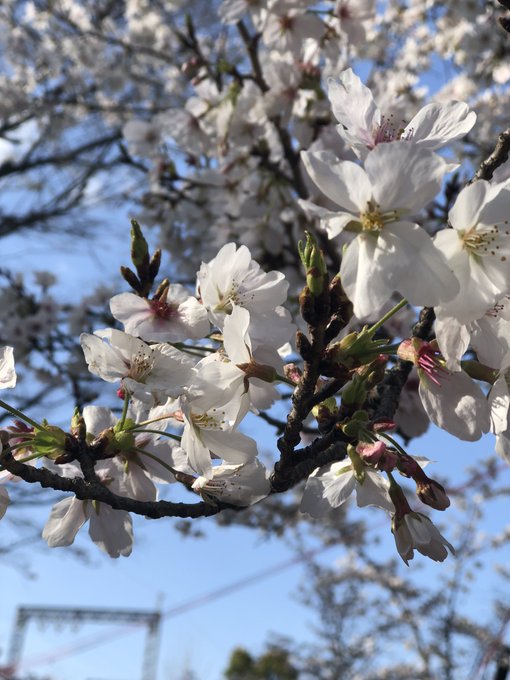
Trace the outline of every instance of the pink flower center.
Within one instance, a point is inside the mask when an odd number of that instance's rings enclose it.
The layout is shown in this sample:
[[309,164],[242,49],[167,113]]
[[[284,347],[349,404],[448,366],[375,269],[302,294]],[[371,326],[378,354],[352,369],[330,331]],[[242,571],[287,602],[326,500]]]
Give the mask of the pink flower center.
[[393,120],[393,113],[388,117],[383,116],[381,124],[374,130],[372,144],[368,145],[368,148],[372,149],[379,144],[384,143],[388,143],[399,140],[408,141],[412,139],[414,131],[410,129],[405,132],[405,123],[402,121],[402,127],[397,129]]
[[439,386],[441,385],[440,378],[451,374],[444,365],[444,361],[440,353],[429,344],[426,343],[419,349],[417,361],[417,367],[422,370],[433,383]]
[[168,303],[157,299],[150,300],[150,306],[153,312],[154,316],[160,319],[167,320],[173,319],[177,316],[178,306],[174,304],[174,305]]

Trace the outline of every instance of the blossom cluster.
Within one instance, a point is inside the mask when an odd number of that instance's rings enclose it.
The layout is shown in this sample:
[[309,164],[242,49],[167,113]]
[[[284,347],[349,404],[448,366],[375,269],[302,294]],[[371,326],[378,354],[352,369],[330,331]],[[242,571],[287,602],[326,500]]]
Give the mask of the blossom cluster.
[[[478,115],[458,97],[472,94],[468,85],[456,81],[421,108],[409,54],[426,68],[432,37],[416,3],[410,1],[396,24],[403,36],[419,15],[422,32],[407,34],[406,51],[399,56],[399,79],[384,73],[373,78],[376,97],[349,66],[355,57],[379,60],[387,46],[382,37],[394,14],[393,2],[378,16],[374,0],[339,0],[326,9],[310,0],[223,1],[218,11],[223,24],[236,29],[246,52],[227,51],[217,74],[211,66],[214,47],[167,19],[162,8],[140,13],[136,2],[126,3],[125,26],[138,47],[136,59],[190,48],[194,55],[165,72],[164,107],[138,118],[131,112],[115,115],[122,42],[114,34],[103,98],[87,105],[103,106],[123,130],[122,160],[147,169],[151,190],[143,196],[143,222],[159,224],[163,241],[182,256],[178,274],[196,273],[191,250],[205,258],[197,274],[195,290],[165,278],[153,292],[159,266],[134,222],[132,244],[133,271],[123,270],[132,291],[112,296],[108,307],[117,325],[80,334],[80,346],[89,372],[112,386],[124,406],[116,411],[90,405],[74,415],[69,433],[4,405],[18,420],[1,432],[0,513],[9,504],[6,486],[21,477],[28,481],[53,480],[56,488],[81,491],[56,503],[42,533],[50,546],[69,545],[88,520],[91,539],[112,557],[130,554],[133,541],[131,511],[157,512],[164,485],[175,482],[201,497],[208,510],[248,505],[306,478],[301,510],[316,518],[342,504],[354,490],[359,506],[375,506],[389,514],[397,550],[407,564],[416,551],[441,562],[453,548],[422,512],[413,511],[397,479],[413,479],[420,502],[442,512],[451,503],[442,485],[422,471],[427,460],[411,458],[389,432],[396,428],[406,438],[420,415],[463,441],[473,441],[492,431],[498,455],[510,462],[509,204],[510,172],[505,167],[454,192],[440,224],[432,232],[426,218],[460,164],[449,156],[474,128]],[[292,408],[278,445],[281,456],[271,476],[260,460],[256,441],[245,433],[247,414],[263,415],[290,390],[294,392]],[[416,367],[396,413],[379,415],[374,395],[395,366]],[[23,339],[6,305],[6,345],[0,358],[0,387],[13,388],[15,380],[12,343],[18,356],[35,341],[23,323]],[[25,44],[24,23],[36,32],[54,25],[55,17],[27,2],[19,31],[9,39]],[[469,27],[456,20],[456,6],[449,3],[439,19],[461,58]],[[58,17],[59,30],[95,34],[79,3],[68,2],[66,22]],[[39,304],[29,310],[34,325],[55,328],[57,309],[45,291]],[[416,307],[427,308],[430,322],[426,332],[413,333],[395,318],[403,307],[412,318]],[[306,225],[310,231],[299,251],[307,278],[304,288],[296,271],[296,244]],[[307,416],[317,436],[308,448],[297,449]],[[292,478],[291,470],[301,454],[314,472]],[[18,80],[31,81],[21,64],[12,70]],[[262,269],[259,260],[277,262],[279,271]],[[495,73],[494,63],[481,65],[484,77]],[[319,464],[323,450],[334,452],[326,465]],[[124,510],[118,498],[141,503]],[[436,47],[446,59],[450,48],[446,42]],[[482,114],[487,103],[476,99],[472,105]],[[79,105],[86,106],[88,93],[79,93]],[[51,72],[51,48],[43,56]],[[500,67],[497,76],[504,83],[505,69]],[[95,42],[81,45],[94,53]],[[479,137],[489,138],[491,125]]]

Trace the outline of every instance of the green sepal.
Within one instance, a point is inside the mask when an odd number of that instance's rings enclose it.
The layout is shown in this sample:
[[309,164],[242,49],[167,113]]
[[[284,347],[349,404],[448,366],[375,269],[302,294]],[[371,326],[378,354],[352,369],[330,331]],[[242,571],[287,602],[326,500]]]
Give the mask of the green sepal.
[[57,426],[50,425],[43,421],[43,428],[35,431],[33,438],[29,445],[40,455],[52,459],[57,459],[66,453],[66,432]]

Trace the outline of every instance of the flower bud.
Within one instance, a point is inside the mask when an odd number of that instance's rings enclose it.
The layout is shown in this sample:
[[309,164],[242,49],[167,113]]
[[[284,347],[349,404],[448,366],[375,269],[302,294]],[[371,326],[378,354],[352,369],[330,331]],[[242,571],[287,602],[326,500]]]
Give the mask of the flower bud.
[[131,259],[139,275],[143,273],[147,272],[150,262],[148,245],[146,240],[138,223],[135,219],[131,219]]
[[304,333],[298,330],[296,333],[296,347],[298,352],[304,360],[308,362],[312,360],[312,347],[310,342]]
[[426,480],[422,481],[416,483],[417,494],[421,502],[437,510],[444,510],[450,506],[450,500],[443,486],[436,481],[427,477]]
[[354,373],[352,379],[341,389],[342,403],[349,406],[354,406],[358,407],[362,406],[365,401],[367,396],[367,392],[364,380]]
[[80,413],[76,407],[71,420],[71,425],[70,430],[72,435],[78,439],[84,441],[86,436],[86,426],[85,421],[83,417]]
[[307,232],[305,246],[300,240],[298,247],[301,260],[306,270],[306,285],[313,297],[319,297],[325,290],[328,280],[327,268],[325,263],[323,254],[312,235]]
[[357,445],[356,449],[362,459],[365,463],[374,467],[379,470],[390,472],[396,467],[398,457],[396,452],[388,447],[380,441],[370,443],[361,442]]

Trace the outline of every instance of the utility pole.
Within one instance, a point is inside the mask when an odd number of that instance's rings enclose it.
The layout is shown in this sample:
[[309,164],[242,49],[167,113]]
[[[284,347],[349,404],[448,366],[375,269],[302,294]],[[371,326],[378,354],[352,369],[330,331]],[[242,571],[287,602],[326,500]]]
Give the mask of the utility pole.
[[162,616],[160,611],[116,609],[43,607],[23,607],[18,607],[14,628],[11,637],[7,664],[0,668],[0,677],[15,680],[16,674],[21,661],[22,652],[27,625],[31,619],[44,623],[50,622],[60,625],[64,623],[77,625],[85,622],[106,623],[128,623],[141,624],[147,626],[147,632],[142,669],[141,680],[156,680],[159,644],[160,627]]

